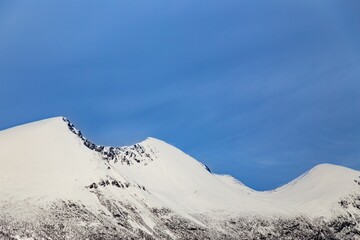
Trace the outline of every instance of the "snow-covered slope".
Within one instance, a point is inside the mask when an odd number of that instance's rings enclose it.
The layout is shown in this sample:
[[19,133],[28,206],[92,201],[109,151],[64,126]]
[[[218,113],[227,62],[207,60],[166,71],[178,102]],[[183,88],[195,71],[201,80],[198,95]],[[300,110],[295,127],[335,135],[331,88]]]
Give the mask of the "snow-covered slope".
[[61,118],[53,118],[17,127],[0,132],[0,199],[5,199],[14,198],[25,199],[31,197],[39,199],[46,198],[50,200],[67,197],[83,199],[84,188],[89,182],[97,180],[98,175],[106,171],[106,165],[98,160],[93,152],[89,151],[79,140],[77,136],[71,133]]
[[[83,238],[94,231],[110,229],[103,237],[136,237],[143,236],[159,238],[204,237],[208,234],[217,234],[218,238],[237,238],[239,231],[246,232],[245,220],[226,222],[230,219],[243,218],[268,222],[267,230],[259,230],[257,234],[270,234],[279,219],[296,219],[300,217],[311,220],[301,220],[301,224],[318,224],[321,218],[328,229],[334,219],[346,216],[343,221],[352,221],[351,229],[359,229],[358,218],[360,211],[360,172],[340,166],[325,164],[319,165],[288,184],[273,191],[259,192],[251,189],[230,176],[213,174],[202,164],[178,149],[160,140],[152,138],[131,146],[121,147],[107,147],[95,145],[86,139],[66,118],[57,117],[8,129],[0,132],[0,236],[26,235],[26,231],[9,231],[15,222],[34,222],[30,236],[40,236],[38,232],[45,234],[45,238],[58,238],[44,233],[42,221],[58,226],[60,218],[70,230],[69,236]],[[59,230],[52,229],[52,235],[62,236]],[[209,228],[205,235],[204,228]],[[346,231],[342,228],[338,232]]]
[[195,213],[213,211],[220,211],[228,213],[239,212],[262,212],[268,210],[280,211],[280,209],[273,209],[266,203],[255,197],[248,197],[249,189],[239,184],[236,189],[220,177],[209,172],[204,165],[194,159],[176,148],[162,141],[153,138],[150,138],[138,144],[151,154],[153,160],[147,164],[121,165],[110,162],[111,166],[122,175],[130,178],[139,183],[143,183],[149,191],[155,195],[164,202],[166,206],[181,212]]
[[289,204],[293,210],[297,209],[308,214],[327,216],[331,216],[336,209],[342,207],[337,204],[343,196],[351,195],[359,193],[359,186],[356,181],[359,180],[360,172],[345,167],[329,164],[320,164],[315,167],[296,179],[270,193],[274,199],[278,199]]

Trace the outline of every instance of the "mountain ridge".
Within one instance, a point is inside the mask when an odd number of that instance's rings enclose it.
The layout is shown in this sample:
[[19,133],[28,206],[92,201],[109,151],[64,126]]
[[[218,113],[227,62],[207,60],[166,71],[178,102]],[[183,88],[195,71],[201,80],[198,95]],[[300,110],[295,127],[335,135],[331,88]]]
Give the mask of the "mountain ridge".
[[[47,118],[15,126],[0,130],[0,136],[1,133],[32,125],[34,126],[44,124],[49,124],[52,122],[63,123],[64,121],[68,125],[70,130],[75,130],[73,133],[81,138],[82,136],[86,140],[97,146],[109,148],[114,148],[127,147],[131,146],[148,141],[155,141],[162,142],[168,145],[173,147],[172,145],[162,140],[152,136],[133,144],[122,146],[115,146],[99,145],[94,143],[89,140],[82,134],[81,130],[77,129],[73,123],[67,118],[63,116],[57,116],[55,117]],[[324,168],[325,170],[329,167],[334,168],[338,168],[336,167],[350,169],[355,171],[359,171],[354,169],[340,165],[324,162],[326,163],[321,163],[316,165],[298,177],[276,188],[262,191],[258,191],[249,187],[252,191],[263,192],[273,191],[281,188],[302,177],[302,176],[319,168]],[[240,180],[228,174],[216,174],[223,176],[228,176],[234,179],[244,185]],[[199,162],[204,165],[204,167],[209,169],[210,173],[212,171],[204,164],[197,160]],[[187,155],[183,150],[182,152]]]
[[[191,237],[203,238],[210,234],[216,234],[218,239],[236,239],[240,234],[254,234],[254,239],[262,234],[270,234],[275,240],[278,236],[272,229],[285,227],[280,222],[286,219],[298,226],[312,226],[307,234],[317,234],[324,229],[336,237],[349,232],[355,237],[359,228],[360,204],[360,172],[352,169],[330,164],[321,164],[291,182],[271,191],[256,191],[246,186],[231,176],[213,174],[201,163],[182,151],[163,141],[151,137],[133,145],[122,147],[101,146],[90,142],[70,121],[63,117],[56,117],[0,131],[0,230],[14,236],[7,229],[15,222],[10,219],[33,223],[32,229],[44,230],[44,226],[33,222],[32,218],[39,220],[42,216],[52,226],[58,226],[60,219],[68,224],[68,228],[76,232],[77,236],[85,239],[85,228],[91,232],[116,227],[109,232],[115,236],[135,237],[142,236],[153,237],[161,239]],[[256,233],[251,233],[250,227],[253,221],[257,224],[265,224],[269,230],[256,229]],[[337,224],[351,224],[339,230]],[[305,232],[299,229],[300,239],[304,237]]]

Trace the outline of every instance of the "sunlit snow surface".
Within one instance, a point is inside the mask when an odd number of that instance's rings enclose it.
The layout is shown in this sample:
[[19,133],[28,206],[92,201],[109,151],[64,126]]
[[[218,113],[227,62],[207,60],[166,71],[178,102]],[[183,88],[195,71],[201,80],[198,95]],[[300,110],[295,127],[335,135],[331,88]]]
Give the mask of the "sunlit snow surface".
[[[241,236],[249,239],[264,236],[269,239],[283,236],[281,230],[286,224],[281,223],[282,219],[288,219],[287,224],[294,222],[293,231],[286,234],[295,239],[317,234],[325,239],[331,235],[334,239],[347,236],[351,239],[359,237],[360,191],[360,172],[340,166],[325,164],[317,166],[293,181],[273,191],[259,192],[251,189],[230,176],[213,174],[202,164],[178,149],[158,139],[150,138],[133,146],[110,149],[116,155],[109,155],[110,147],[90,147],[79,131],[69,128],[69,122],[61,117],[57,117],[36,122],[5,130],[0,132],[0,237],[60,239],[75,237],[82,239],[91,238],[97,235],[87,235],[96,231],[100,238],[111,239],[112,237],[131,238],[145,237],[152,238],[193,238],[235,239]],[[344,226],[336,226],[344,222]],[[296,235],[296,228],[300,233]]]

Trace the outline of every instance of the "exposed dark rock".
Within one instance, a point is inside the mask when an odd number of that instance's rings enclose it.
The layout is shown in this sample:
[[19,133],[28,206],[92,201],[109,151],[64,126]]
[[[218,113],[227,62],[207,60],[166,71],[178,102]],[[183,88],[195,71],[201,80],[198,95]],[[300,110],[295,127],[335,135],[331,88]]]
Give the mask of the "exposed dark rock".
[[[201,225],[178,215],[169,209],[163,208],[148,208],[151,217],[157,224],[150,229],[134,205],[108,199],[101,195],[96,195],[101,205],[106,209],[107,213],[101,212],[94,212],[77,203],[69,201],[62,201],[54,204],[48,209],[39,209],[35,220],[30,224],[24,220],[14,220],[0,216],[0,239],[6,239],[13,240],[18,238],[47,239],[59,240],[68,239],[180,239],[261,239],[271,240],[286,239],[291,240],[295,239],[336,240],[352,240],[360,238],[359,225],[359,216],[356,218],[340,216],[328,221],[321,218],[312,219],[305,217],[281,218],[241,217],[220,220],[212,218],[211,215],[194,215],[193,217],[202,223]],[[134,227],[134,223],[143,227],[139,228]]]
[[96,183],[92,183],[89,187],[91,189],[97,189],[97,187],[98,187]]
[[95,151],[101,154],[102,158],[108,161],[112,161],[116,162],[119,161],[128,165],[135,163],[139,163],[149,161],[154,161],[150,154],[145,152],[145,150],[140,144],[136,144],[128,147],[117,147],[97,145],[93,143],[84,137],[80,130],[77,130],[74,125],[67,118],[63,118],[63,121],[66,122],[70,131],[75,134],[82,140],[84,145],[91,150]]

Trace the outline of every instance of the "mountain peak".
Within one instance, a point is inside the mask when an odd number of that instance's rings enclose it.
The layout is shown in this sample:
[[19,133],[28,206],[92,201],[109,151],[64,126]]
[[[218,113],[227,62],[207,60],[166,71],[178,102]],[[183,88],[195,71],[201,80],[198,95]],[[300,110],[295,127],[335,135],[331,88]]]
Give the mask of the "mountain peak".
[[26,134],[33,134],[34,137],[36,137],[36,133],[38,132],[48,136],[49,137],[53,136],[54,137],[57,135],[66,134],[67,132],[65,126],[66,126],[64,122],[63,117],[59,116],[60,117],[53,117],[36,121],[16,126],[0,131],[0,137],[3,136],[12,136],[12,135],[16,136]]
[[322,163],[313,167],[310,171],[341,171],[352,170],[352,169],[342,166],[334,164],[328,163]]

